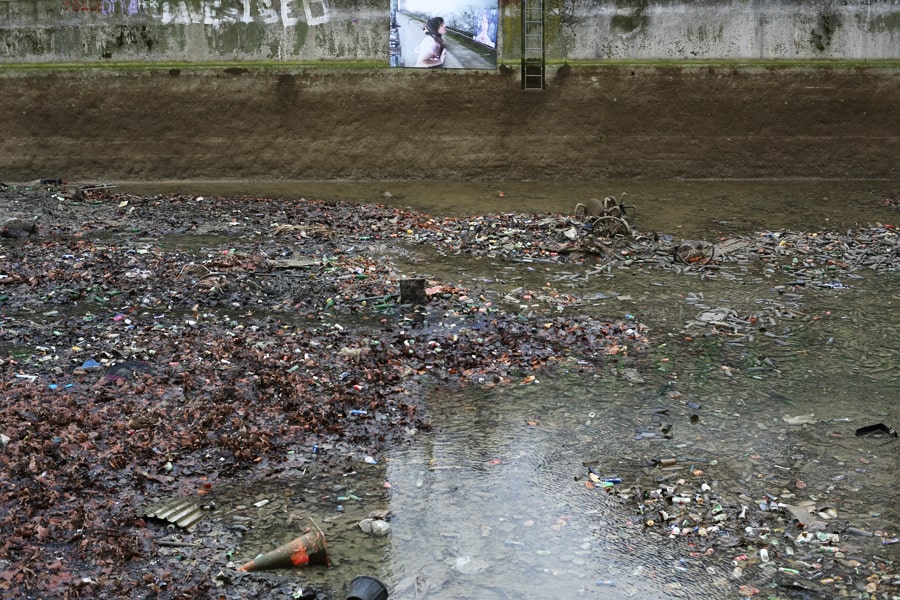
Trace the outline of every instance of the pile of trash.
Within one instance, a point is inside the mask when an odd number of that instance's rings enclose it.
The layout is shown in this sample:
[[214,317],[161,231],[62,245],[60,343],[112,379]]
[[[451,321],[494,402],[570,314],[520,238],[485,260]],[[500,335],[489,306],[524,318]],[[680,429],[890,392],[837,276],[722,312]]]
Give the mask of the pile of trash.
[[653,267],[684,272],[748,266],[752,264],[792,278],[786,285],[815,286],[830,288],[841,286],[835,279],[842,276],[852,276],[861,271],[896,271],[900,265],[900,236],[893,225],[862,226],[843,232],[760,231],[753,235],[710,240],[676,240],[670,235],[633,229],[629,235],[616,235],[586,244],[585,222],[563,215],[509,213],[463,218],[430,218],[409,233],[408,241],[435,246],[448,255],[458,253],[527,262],[559,262],[586,261],[598,256],[607,267]]
[[[896,533],[882,529],[868,529],[853,522],[856,515],[848,514],[832,502],[817,500],[814,492],[803,499],[807,486],[803,481],[796,481],[793,490],[784,489],[777,493],[757,493],[720,489],[717,460],[666,457],[650,460],[644,467],[629,473],[608,474],[598,461],[587,462],[585,477],[576,479],[579,484],[606,494],[633,515],[625,524],[626,529],[637,529],[681,547],[685,561],[701,561],[715,556],[721,565],[724,552],[733,568],[728,577],[739,583],[752,571],[756,571],[754,581],[768,581],[768,587],[790,594],[797,592],[811,594],[815,597],[842,597],[848,593],[863,593],[881,597],[900,587],[900,575],[891,559],[864,558],[882,554],[882,547],[900,543]],[[874,436],[879,439],[896,440],[897,431],[881,423],[857,429],[856,436]],[[739,595],[749,597],[765,594],[760,588],[740,583]]]

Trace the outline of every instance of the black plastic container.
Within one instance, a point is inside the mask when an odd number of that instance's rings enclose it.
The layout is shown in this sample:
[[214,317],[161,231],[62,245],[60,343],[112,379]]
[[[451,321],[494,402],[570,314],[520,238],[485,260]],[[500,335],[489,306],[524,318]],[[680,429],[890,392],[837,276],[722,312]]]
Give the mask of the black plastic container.
[[386,600],[388,596],[387,588],[376,578],[368,576],[359,576],[351,581],[346,600]]

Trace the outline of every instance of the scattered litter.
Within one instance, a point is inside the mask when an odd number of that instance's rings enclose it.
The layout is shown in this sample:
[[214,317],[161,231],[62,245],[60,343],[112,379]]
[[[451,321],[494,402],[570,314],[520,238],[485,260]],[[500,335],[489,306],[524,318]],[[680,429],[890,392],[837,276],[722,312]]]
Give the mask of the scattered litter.
[[257,555],[254,559],[243,564],[237,569],[244,572],[320,565],[327,567],[331,567],[331,561],[328,555],[326,539],[324,534],[315,522],[310,519],[316,529],[307,528],[304,534],[266,553]]
[[897,430],[882,423],[859,428],[855,431],[855,435],[861,437],[861,436],[878,435],[887,435],[896,438],[898,437]]
[[790,425],[795,425],[812,424],[818,422],[818,419],[815,418],[814,414],[810,413],[810,414],[794,416],[783,416],[782,419],[784,422]]

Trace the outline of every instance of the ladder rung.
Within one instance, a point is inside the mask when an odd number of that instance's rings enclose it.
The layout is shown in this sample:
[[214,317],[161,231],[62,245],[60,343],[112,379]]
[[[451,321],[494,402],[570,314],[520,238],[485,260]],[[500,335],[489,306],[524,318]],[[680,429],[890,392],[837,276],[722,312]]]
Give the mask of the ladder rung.
[[526,90],[542,90],[544,86],[544,13],[542,0],[523,0],[522,31],[522,87]]

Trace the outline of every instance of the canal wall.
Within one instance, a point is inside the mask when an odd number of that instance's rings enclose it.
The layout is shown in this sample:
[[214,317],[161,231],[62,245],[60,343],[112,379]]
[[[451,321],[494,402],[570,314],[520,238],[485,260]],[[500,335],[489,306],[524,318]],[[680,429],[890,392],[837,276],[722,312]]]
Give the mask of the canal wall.
[[517,69],[435,71],[371,68],[223,66],[134,69],[0,68],[0,182],[53,178],[80,181],[227,179],[248,180],[434,180],[438,186],[457,180],[536,180],[804,178],[900,180],[900,111],[895,109],[900,93],[900,69],[878,67],[791,66],[637,65],[561,67],[548,73],[548,87],[540,92],[522,90]]
[[[0,0],[0,64],[43,63],[281,61],[356,61],[389,64],[389,17],[392,0]],[[544,32],[546,60],[554,62],[618,59],[841,59],[864,60],[897,59],[900,54],[900,0],[545,0]],[[521,59],[521,1],[499,0],[498,62],[509,63]]]
[[496,68],[431,70],[390,68],[391,0],[0,0],[0,182],[52,178],[72,180],[261,179],[583,180],[629,178],[783,178],[900,179],[900,111],[892,110],[900,96],[900,0],[544,0],[544,39],[547,63],[544,91],[523,91],[520,73],[522,22],[521,1],[499,0]]

